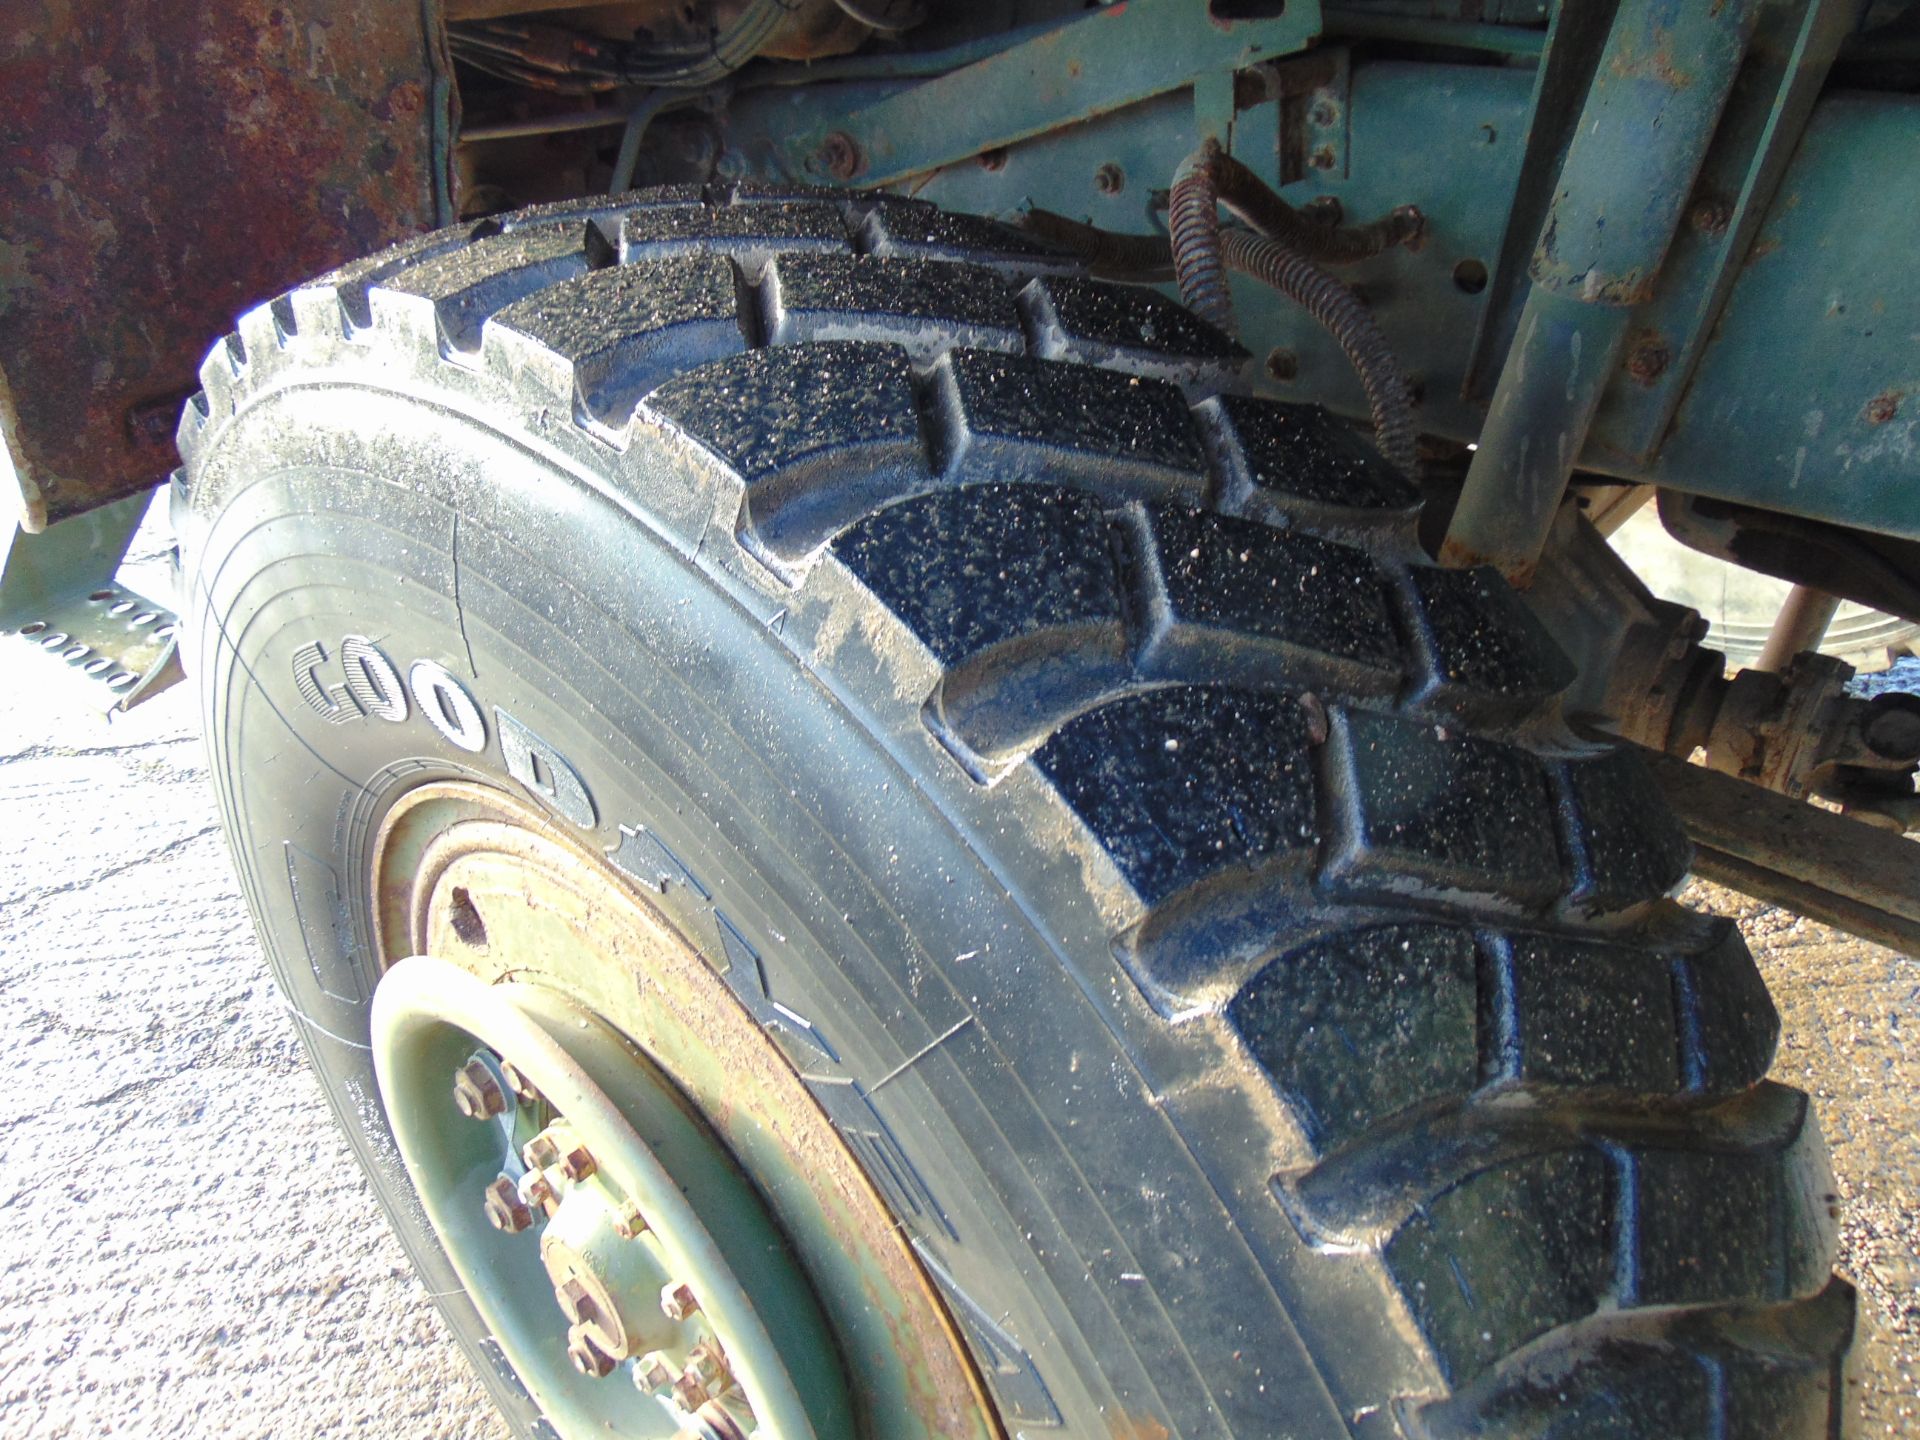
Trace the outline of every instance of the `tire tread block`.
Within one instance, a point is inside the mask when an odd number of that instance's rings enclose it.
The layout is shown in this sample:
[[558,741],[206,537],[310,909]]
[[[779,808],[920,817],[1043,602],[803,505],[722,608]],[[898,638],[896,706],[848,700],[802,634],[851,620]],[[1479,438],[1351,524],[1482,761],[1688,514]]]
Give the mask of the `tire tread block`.
[[494,314],[487,324],[488,344],[510,349],[524,366],[551,369],[553,358],[563,362],[556,372],[571,380],[587,408],[603,420],[631,407],[639,396],[691,364],[746,348],[739,324],[734,272],[723,259],[699,258],[599,269],[549,287],[517,301]]
[[1288,952],[1265,967],[1228,1005],[1227,1018],[1294,1107],[1315,1146],[1323,1151],[1353,1140],[1389,1116],[1428,1102],[1464,1096],[1478,1085],[1476,946],[1471,931],[1427,923],[1384,926],[1322,939]]
[[1535,706],[1565,688],[1573,680],[1573,667],[1511,587],[1492,569],[1451,570],[1416,564],[1407,571],[1411,623],[1428,671],[1417,699],[1484,710],[1490,705]]
[[1317,843],[1308,722],[1299,705],[1288,697],[1200,687],[1182,687],[1120,699],[1067,721],[1033,756],[1036,763],[1145,903],[1151,906],[1228,866],[1247,869],[1289,856],[1309,861]]
[[911,259],[845,255],[796,255],[780,257],[770,266],[766,277],[769,338],[778,345],[813,339],[889,339],[908,344],[962,345],[1019,351],[1026,345],[1012,289],[999,276],[976,269]]
[[1149,504],[1141,511],[1144,555],[1152,577],[1141,656],[1143,674],[1168,678],[1210,678],[1257,684],[1284,675],[1302,689],[1322,682],[1345,694],[1392,694],[1400,681],[1402,652],[1384,576],[1367,552],[1302,533],[1286,533],[1254,522],[1170,504]]
[[647,261],[664,256],[728,251],[809,249],[841,253],[849,249],[845,221],[839,206],[818,201],[770,201],[764,203],[718,206],[658,206],[631,210],[620,219],[619,250],[622,263]]
[[1204,401],[1198,411],[1214,437],[1238,504],[1252,517],[1282,524],[1296,518],[1372,525],[1409,523],[1419,507],[1419,492],[1369,445],[1318,405],[1285,404],[1247,396],[1225,395]]
[[1350,710],[1336,718],[1332,743],[1333,786],[1341,801],[1327,872],[1328,883],[1337,891],[1406,893],[1416,891],[1487,896],[1530,909],[1540,908],[1561,892],[1564,882],[1545,769],[1530,752],[1440,727],[1362,710]]
[[1663,800],[1647,768],[1633,752],[1622,748],[1600,758],[1569,761],[1561,769],[1563,829],[1578,870],[1570,899],[1584,911],[1615,911],[1668,894],[1682,882],[1692,861],[1692,846]]

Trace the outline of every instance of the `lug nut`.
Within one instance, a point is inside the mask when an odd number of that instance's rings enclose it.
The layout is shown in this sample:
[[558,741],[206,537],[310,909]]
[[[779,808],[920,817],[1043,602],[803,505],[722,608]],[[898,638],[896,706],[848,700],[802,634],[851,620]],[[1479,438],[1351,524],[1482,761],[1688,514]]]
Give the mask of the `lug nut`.
[[576,1182],[585,1180],[594,1174],[597,1167],[594,1158],[585,1146],[576,1145],[568,1151],[559,1163],[560,1173],[569,1181]]
[[716,1342],[704,1341],[692,1347],[683,1375],[696,1379],[712,1395],[720,1395],[732,1386],[730,1367],[724,1352]]
[[615,1368],[616,1362],[596,1345],[577,1325],[569,1331],[567,1353],[569,1361],[578,1372],[589,1378],[603,1378]]
[[646,1232],[649,1228],[644,1216],[636,1204],[629,1200],[623,1202],[613,1221],[611,1227],[616,1237],[625,1240],[631,1240]]
[[518,1184],[517,1192],[522,1202],[529,1207],[537,1206],[548,1212],[558,1202],[552,1187],[544,1172],[536,1169],[527,1171],[521,1178]]
[[678,1373],[666,1355],[659,1351],[651,1351],[640,1357],[635,1363],[633,1374],[635,1386],[649,1393],[656,1393],[668,1389],[678,1377]]
[[488,1220],[495,1228],[507,1233],[518,1233],[530,1227],[533,1222],[531,1208],[522,1198],[513,1181],[503,1176],[490,1183],[485,1193],[484,1212]]
[[543,1131],[523,1146],[522,1157],[529,1170],[534,1171],[542,1170],[556,1163],[559,1158],[559,1148],[549,1132]]
[[673,1384],[673,1394],[676,1402],[682,1410],[689,1412],[695,1411],[707,1403],[712,1397],[696,1378],[689,1374],[683,1374]]
[[503,1114],[507,1107],[504,1092],[488,1066],[477,1058],[467,1062],[456,1074],[454,1082],[454,1101],[461,1114],[471,1119],[484,1120]]
[[521,1103],[528,1104],[538,1103],[541,1098],[538,1091],[519,1069],[510,1062],[503,1062],[501,1066],[501,1074],[507,1086]]
[[662,1312],[668,1319],[678,1322],[684,1321],[699,1310],[699,1302],[688,1284],[682,1281],[671,1281],[661,1289],[660,1302]]

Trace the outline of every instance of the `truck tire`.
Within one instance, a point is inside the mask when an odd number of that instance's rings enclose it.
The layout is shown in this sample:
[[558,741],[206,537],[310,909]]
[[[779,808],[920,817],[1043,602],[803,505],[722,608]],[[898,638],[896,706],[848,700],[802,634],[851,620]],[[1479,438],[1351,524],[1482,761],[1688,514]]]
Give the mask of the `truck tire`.
[[1767,1081],[1779,1020],[1738,932],[1675,903],[1689,848],[1634,755],[1573,731],[1556,706],[1569,663],[1492,572],[1436,569],[1417,546],[1415,490],[1325,412],[1252,396],[1237,346],[1156,291],[1102,284],[1016,231],[905,200],[714,186],[547,207],[411,240],[260,306],[210,356],[182,424],[176,488],[190,648],[227,835],[268,956],[328,1091],[392,1223],[507,1412],[530,1435],[543,1422],[408,1189],[367,1057],[380,957],[368,854],[385,813],[420,786],[458,779],[539,809],[555,841],[613,861],[773,1039],[912,1247],[1008,1436],[1818,1437],[1837,1433],[1854,1297],[1831,1272],[1837,1200],[1806,1096]]

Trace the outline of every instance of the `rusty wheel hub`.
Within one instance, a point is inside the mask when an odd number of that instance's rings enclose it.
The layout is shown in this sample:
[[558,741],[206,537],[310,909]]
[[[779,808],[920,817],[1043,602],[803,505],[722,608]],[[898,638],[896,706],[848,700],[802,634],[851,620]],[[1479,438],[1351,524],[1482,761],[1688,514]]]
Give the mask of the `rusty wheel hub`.
[[541,817],[494,791],[459,783],[421,786],[390,811],[377,839],[373,866],[383,972],[374,1000],[376,1073],[397,1143],[435,1229],[509,1362],[562,1436],[611,1434],[696,1440],[994,1436],[1000,1433],[944,1309],[885,1208],[787,1061],[697,949],[599,857],[558,836]]

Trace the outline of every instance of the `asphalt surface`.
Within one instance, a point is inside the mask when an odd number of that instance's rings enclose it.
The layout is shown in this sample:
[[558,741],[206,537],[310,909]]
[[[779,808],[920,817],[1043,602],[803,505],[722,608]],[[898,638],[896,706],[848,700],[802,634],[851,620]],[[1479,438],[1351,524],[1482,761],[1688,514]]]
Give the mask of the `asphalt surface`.
[[[0,648],[0,1047],[7,1083],[0,1087],[0,1434],[14,1438],[122,1435],[503,1437],[506,1432],[445,1332],[337,1134],[266,971],[221,841],[186,686],[111,724],[63,715]],[[1920,1436],[1920,963],[1702,886],[1693,897],[1741,916],[1785,1018],[1778,1077],[1816,1092],[1844,1199],[1844,1270],[1862,1289],[1853,1403],[1862,1436]]]

